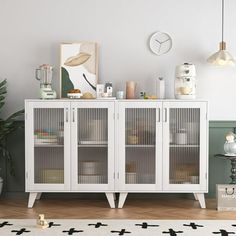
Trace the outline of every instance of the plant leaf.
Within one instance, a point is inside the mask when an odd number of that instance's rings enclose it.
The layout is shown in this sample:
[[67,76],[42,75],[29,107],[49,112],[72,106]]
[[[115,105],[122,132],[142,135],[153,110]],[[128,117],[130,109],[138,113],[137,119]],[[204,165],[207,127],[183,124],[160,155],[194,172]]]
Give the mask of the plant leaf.
[[14,165],[11,154],[10,153],[7,149],[7,148],[2,145],[1,144],[0,149],[3,154],[3,157],[7,158],[7,161],[9,165],[10,169],[10,174],[13,176],[15,176],[15,172]]
[[0,102],[0,109],[4,106],[5,102]]
[[20,116],[22,116],[24,113],[24,109],[21,110],[16,112],[9,116],[6,120],[7,121],[13,120]]
[[6,94],[7,92],[7,91],[6,87],[2,87],[1,89],[0,87],[0,95]]
[[5,100],[5,96],[0,96],[0,101],[1,101]]
[[0,83],[0,88],[6,85],[7,84],[7,80],[5,79],[1,82]]
[[[5,120],[1,118],[0,119],[0,152],[4,155],[0,155],[7,159],[8,165],[9,163],[10,173],[11,175],[15,175],[14,166],[14,165],[11,154],[10,153],[6,146],[6,138],[9,134],[13,132],[20,127],[22,127],[22,123],[18,122],[15,122],[16,118],[17,118],[24,114],[24,110],[21,110],[16,112],[11,115]],[[0,83],[0,110],[4,105],[7,92],[7,86],[6,88],[7,80],[5,79],[1,82]]]

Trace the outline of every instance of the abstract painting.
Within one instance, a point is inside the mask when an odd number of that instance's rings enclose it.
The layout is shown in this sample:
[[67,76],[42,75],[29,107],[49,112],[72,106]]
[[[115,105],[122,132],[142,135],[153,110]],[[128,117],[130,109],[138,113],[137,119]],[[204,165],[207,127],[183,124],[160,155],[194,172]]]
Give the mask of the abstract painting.
[[61,53],[60,68],[61,98],[66,98],[69,91],[79,89],[83,93],[87,92],[91,93],[96,98],[96,90],[98,70],[98,64],[97,60],[98,56],[97,44],[93,42],[79,42],[77,43],[65,43],[61,44]]

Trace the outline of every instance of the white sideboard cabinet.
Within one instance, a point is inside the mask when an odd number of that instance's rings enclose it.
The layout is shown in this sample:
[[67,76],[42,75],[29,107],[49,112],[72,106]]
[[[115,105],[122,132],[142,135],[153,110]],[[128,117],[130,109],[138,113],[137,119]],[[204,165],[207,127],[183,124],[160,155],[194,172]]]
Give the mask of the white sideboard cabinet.
[[115,208],[115,193],[119,193],[118,207],[122,209],[128,193],[193,193],[203,209],[205,206],[204,193],[208,192],[208,122],[207,115],[208,105],[206,101],[155,100],[25,100],[26,132],[26,192],[30,193],[28,206],[32,207],[35,200],[40,198],[42,192],[105,192],[111,208]]
[[28,207],[32,207],[36,199],[39,199],[42,192],[105,192],[111,208],[115,207],[114,198],[114,143],[114,112],[115,106],[114,101],[81,101],[75,102],[68,100],[26,100],[25,105],[25,113],[26,163],[26,192],[30,192]]
[[199,202],[202,208],[205,208],[205,202],[204,195],[208,190],[208,130],[207,107],[207,102],[199,101],[184,101],[174,100],[170,101],[166,100],[160,101],[129,101],[126,100],[118,102],[118,126],[117,137],[118,141],[117,156],[116,162],[118,167],[119,178],[117,180],[117,189],[120,193],[118,208],[122,208],[128,193],[134,192],[193,193],[195,197]]

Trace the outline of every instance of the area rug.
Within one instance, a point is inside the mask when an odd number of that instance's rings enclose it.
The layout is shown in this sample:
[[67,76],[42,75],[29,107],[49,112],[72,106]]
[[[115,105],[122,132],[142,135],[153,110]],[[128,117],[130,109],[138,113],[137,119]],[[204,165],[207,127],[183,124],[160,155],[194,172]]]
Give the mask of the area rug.
[[53,219],[47,220],[49,224],[49,227],[45,229],[40,229],[36,227],[36,220],[23,219],[19,220],[7,219],[0,219],[0,236],[12,236],[16,235],[31,236],[58,236],[62,235],[87,236],[110,236],[123,235],[146,236],[157,236],[161,235],[165,236],[200,236],[217,235],[228,236],[236,234],[236,221],[226,220],[105,220],[107,219],[75,220]]

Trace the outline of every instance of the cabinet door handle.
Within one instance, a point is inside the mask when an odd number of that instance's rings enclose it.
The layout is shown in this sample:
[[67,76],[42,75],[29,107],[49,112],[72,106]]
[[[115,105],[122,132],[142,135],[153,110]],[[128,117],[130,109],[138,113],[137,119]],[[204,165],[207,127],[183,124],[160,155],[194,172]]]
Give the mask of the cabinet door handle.
[[162,121],[161,120],[161,110],[162,109],[158,108],[158,122]]
[[72,117],[73,115],[72,120],[74,123],[75,121],[75,108],[73,108],[72,113]]
[[66,108],[66,121],[67,123],[69,118],[68,117],[68,108]]
[[164,122],[167,122],[167,108],[164,108]]

